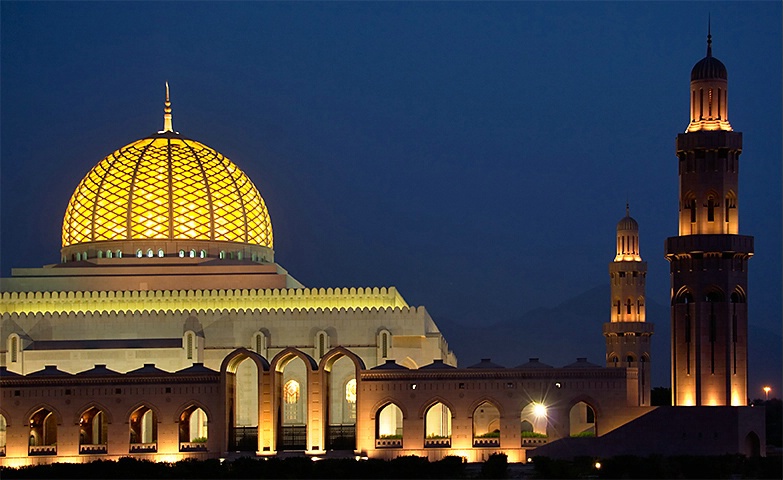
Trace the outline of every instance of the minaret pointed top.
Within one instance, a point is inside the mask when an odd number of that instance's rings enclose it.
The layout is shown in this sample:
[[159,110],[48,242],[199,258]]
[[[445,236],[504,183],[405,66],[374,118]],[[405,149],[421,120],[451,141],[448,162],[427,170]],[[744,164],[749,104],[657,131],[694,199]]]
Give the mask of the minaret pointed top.
[[629,217],[630,216],[629,209],[629,204],[630,203],[626,202],[626,217]]
[[163,129],[161,133],[168,132],[173,132],[172,116],[172,112],[169,91],[169,86],[167,81],[165,84],[166,89],[166,93],[164,107],[164,125]]
[[707,57],[711,57],[712,56],[711,45],[712,42],[711,37],[711,17],[709,13],[708,16],[708,26],[707,47]]

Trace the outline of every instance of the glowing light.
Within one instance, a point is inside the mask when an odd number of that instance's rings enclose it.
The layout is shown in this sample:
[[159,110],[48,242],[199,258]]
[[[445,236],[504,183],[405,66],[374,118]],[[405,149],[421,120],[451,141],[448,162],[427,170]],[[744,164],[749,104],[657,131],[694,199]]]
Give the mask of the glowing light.
[[762,390],[764,391],[765,395],[765,400],[768,400],[770,391],[772,390],[770,386],[764,386]]
[[538,418],[546,417],[547,413],[547,407],[544,405],[540,403],[536,403],[535,405],[534,403],[533,411],[534,415]]
[[602,466],[600,462],[595,462],[594,467],[598,470],[600,470]]
[[274,248],[271,221],[263,199],[249,178],[227,158],[209,147],[190,139],[153,137],[140,140],[121,148],[101,161],[83,178],[69,201],[63,223],[62,247],[82,243],[111,240],[160,239],[213,240],[247,243]]

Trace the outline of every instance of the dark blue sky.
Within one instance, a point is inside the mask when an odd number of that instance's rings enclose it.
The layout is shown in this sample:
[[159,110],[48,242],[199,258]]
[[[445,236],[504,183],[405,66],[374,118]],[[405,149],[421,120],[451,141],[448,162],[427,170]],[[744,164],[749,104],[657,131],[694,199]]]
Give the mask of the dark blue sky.
[[648,297],[665,304],[669,295],[668,265],[663,256],[664,238],[677,234],[677,166],[673,139],[687,126],[689,73],[692,65],[705,55],[707,15],[712,14],[713,52],[729,70],[729,120],[745,136],[740,173],[740,233],[756,236],[756,255],[750,266],[751,323],[781,332],[781,70],[781,2],[434,3],[98,2],[3,2],[1,6],[1,80],[2,272],[59,261],[61,219],[72,191],[90,168],[111,151],[162,127],[163,81],[171,84],[175,129],[224,153],[249,175],[264,196],[272,216],[277,261],[307,286],[397,286],[410,304],[426,306],[434,318],[488,326],[534,308],[553,305],[608,281],[607,264],[614,256],[615,223],[624,215],[626,198],[640,226],[642,255],[649,262]]

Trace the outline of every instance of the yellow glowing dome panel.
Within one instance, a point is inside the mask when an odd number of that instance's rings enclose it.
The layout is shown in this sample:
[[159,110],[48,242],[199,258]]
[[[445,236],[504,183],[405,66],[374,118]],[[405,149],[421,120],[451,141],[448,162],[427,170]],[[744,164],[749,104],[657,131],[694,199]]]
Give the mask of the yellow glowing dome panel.
[[184,138],[172,132],[163,133],[136,141],[116,151],[99,162],[82,180],[69,201],[63,221],[62,247],[77,244],[117,240],[144,240],[148,239],[225,241],[258,245],[273,248],[273,236],[271,222],[264,200],[248,177],[230,160],[216,151],[196,141]]

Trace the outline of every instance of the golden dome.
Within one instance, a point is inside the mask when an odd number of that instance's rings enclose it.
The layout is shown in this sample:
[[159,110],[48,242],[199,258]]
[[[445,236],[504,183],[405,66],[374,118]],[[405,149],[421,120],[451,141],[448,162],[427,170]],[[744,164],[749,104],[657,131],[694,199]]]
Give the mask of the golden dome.
[[167,96],[164,130],[123,147],[103,159],[83,178],[70,199],[63,220],[62,247],[94,242],[141,240],[202,240],[214,242],[233,242],[273,248],[273,236],[271,222],[264,200],[249,178],[230,160],[213,149],[196,141],[182,137],[171,129],[171,111]]

